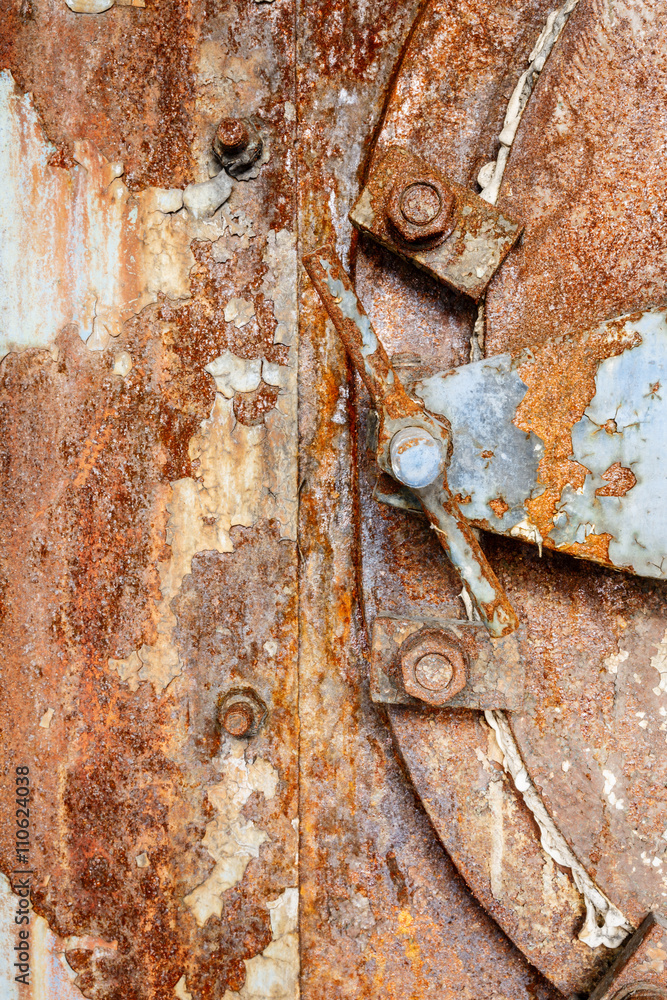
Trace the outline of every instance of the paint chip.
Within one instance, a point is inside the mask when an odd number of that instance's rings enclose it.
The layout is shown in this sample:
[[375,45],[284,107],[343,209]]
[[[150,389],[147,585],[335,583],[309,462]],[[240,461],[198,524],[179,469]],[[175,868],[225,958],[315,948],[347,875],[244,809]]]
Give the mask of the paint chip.
[[136,864],[138,868],[144,868],[148,867],[150,863],[148,855],[144,852],[136,857]]
[[39,723],[39,728],[49,729],[52,719],[55,713],[53,708],[49,708],[44,714],[41,719]]
[[224,318],[226,322],[232,322],[237,329],[244,327],[255,315],[254,303],[239,297],[233,297],[226,305],[224,311]]
[[113,373],[121,377],[125,377],[133,367],[133,363],[131,355],[126,351],[119,351],[114,358],[114,364],[112,369]]

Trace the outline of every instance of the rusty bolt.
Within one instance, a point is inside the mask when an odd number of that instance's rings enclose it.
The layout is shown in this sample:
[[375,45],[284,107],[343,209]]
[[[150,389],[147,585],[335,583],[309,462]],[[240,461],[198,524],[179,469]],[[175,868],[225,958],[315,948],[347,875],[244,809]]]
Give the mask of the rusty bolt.
[[268,712],[266,706],[256,693],[249,688],[230,690],[222,699],[219,706],[218,717],[221,727],[228,735],[238,739],[248,739],[256,735],[266,719]]
[[250,134],[246,123],[242,120],[231,118],[225,118],[220,123],[216,131],[214,142],[214,146],[218,148],[225,153],[236,152],[248,144],[250,138]]
[[260,156],[263,150],[263,140],[256,126],[250,118],[239,119],[225,118],[219,124],[212,142],[213,151],[223,167],[232,176],[237,177],[247,171]]
[[442,630],[436,629],[422,629],[407,638],[401,647],[400,652],[403,679],[406,692],[410,695],[434,706],[444,705],[463,689],[467,682],[467,658],[454,636]]
[[422,179],[415,179],[406,184],[404,180],[397,180],[392,187],[387,203],[386,212],[390,221],[406,241],[411,242],[432,241],[443,238],[451,232],[454,226],[452,216],[455,203],[455,197],[452,191],[436,177],[430,177]]

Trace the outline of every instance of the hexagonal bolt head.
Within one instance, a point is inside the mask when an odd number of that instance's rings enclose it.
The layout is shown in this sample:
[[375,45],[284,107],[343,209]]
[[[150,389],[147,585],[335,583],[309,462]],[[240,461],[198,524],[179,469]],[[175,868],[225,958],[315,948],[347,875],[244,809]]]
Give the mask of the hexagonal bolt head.
[[267,707],[255,692],[247,688],[232,690],[226,693],[220,702],[218,710],[218,720],[223,731],[228,735],[237,739],[249,739],[256,735],[266,720],[268,713]]
[[453,635],[438,629],[422,629],[407,638],[400,648],[402,673],[405,690],[409,695],[434,706],[443,706],[463,689],[467,682],[467,657]]
[[263,149],[263,140],[255,124],[248,118],[239,119],[225,118],[220,122],[212,143],[213,151],[223,167],[232,176],[237,177],[251,167],[261,154]]
[[452,216],[455,205],[455,197],[453,192],[435,177],[412,180],[407,184],[402,180],[397,180],[392,187],[386,206],[387,217],[401,236],[410,243],[443,239],[453,231],[454,223]]

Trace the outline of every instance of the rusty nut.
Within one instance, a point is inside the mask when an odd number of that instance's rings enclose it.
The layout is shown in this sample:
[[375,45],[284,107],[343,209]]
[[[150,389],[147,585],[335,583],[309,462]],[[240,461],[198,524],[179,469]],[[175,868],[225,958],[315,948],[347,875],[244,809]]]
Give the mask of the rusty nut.
[[248,688],[229,690],[220,701],[218,712],[218,718],[221,728],[227,735],[237,739],[250,739],[258,733],[265,721],[268,714],[268,708],[255,692]]
[[467,682],[467,656],[453,636],[439,629],[422,629],[407,638],[400,648],[400,654],[404,688],[409,695],[434,706],[443,706],[463,689]]
[[248,126],[243,119],[225,118],[219,124],[216,131],[214,141],[214,148],[222,154],[234,152],[239,150],[248,145],[250,137]]
[[249,118],[225,118],[218,125],[212,144],[213,151],[223,168],[233,177],[238,177],[250,168],[260,156],[263,150],[263,140],[254,122]]
[[426,176],[422,178],[402,179],[395,182],[389,195],[386,206],[386,213],[389,220],[401,236],[407,241],[411,243],[441,239],[449,235],[454,227],[453,212],[455,205],[455,197],[452,191],[435,176]]

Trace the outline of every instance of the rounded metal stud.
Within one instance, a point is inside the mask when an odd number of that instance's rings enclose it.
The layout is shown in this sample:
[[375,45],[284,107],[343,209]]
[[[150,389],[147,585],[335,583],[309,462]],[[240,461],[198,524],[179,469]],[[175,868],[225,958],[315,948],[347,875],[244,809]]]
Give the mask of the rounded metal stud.
[[406,427],[397,432],[390,443],[390,460],[394,476],[403,484],[414,489],[424,488],[432,484],[443,471],[443,457],[440,445],[428,431],[419,427]]

